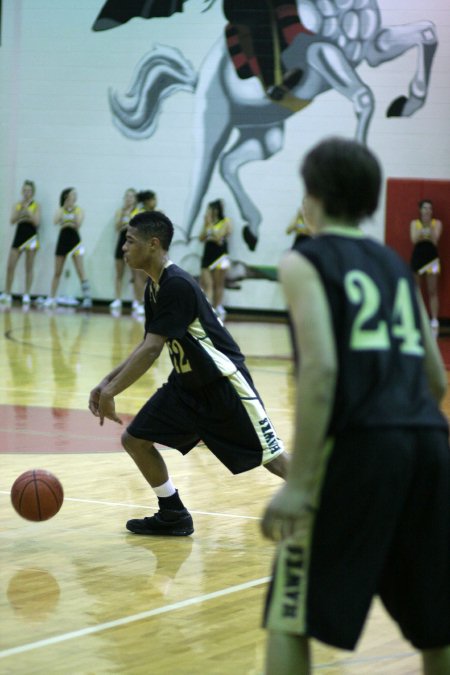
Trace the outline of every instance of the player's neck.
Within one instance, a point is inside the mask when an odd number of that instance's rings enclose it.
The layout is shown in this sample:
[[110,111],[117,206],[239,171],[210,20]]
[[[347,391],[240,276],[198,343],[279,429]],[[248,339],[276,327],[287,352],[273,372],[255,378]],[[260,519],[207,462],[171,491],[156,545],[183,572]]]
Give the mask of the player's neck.
[[168,254],[164,253],[157,261],[154,261],[150,268],[147,270],[147,273],[155,284],[159,284],[160,279],[165,268],[168,262]]

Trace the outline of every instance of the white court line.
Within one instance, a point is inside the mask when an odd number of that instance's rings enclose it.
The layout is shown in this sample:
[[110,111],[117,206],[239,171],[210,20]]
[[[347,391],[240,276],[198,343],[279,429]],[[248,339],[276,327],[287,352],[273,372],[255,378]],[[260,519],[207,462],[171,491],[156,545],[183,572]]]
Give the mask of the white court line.
[[[106,501],[66,497],[64,501],[111,506],[118,506],[130,508],[151,509],[152,507],[147,504],[146,505],[123,503],[119,503]],[[261,517],[216,512],[208,512],[189,509],[190,514],[213,516],[217,516],[227,518],[232,518],[254,520],[261,520]],[[9,495],[10,491],[0,490],[0,494]]]
[[270,578],[265,577],[203,595],[191,598],[165,606],[100,624],[60,635],[0,651],[0,659],[53,645],[66,641],[98,633],[109,629],[118,627],[184,608],[237,592],[242,591],[267,583]]

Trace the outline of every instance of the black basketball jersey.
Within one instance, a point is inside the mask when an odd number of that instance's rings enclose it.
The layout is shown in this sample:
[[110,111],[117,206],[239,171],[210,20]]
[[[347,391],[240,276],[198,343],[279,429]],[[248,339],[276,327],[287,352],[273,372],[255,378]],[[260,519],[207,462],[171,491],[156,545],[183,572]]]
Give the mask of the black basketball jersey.
[[408,267],[393,250],[367,237],[358,229],[329,227],[323,234],[302,244],[301,252],[315,267],[323,283],[331,311],[338,361],[338,373],[334,406],[329,433],[334,434],[351,427],[428,426],[447,427],[446,422],[430,392],[423,367],[424,351],[420,326],[420,317],[414,281]]
[[145,292],[145,309],[146,315],[145,332],[168,337],[167,344],[173,367],[170,377],[186,388],[195,389],[221,377],[230,375],[238,369],[247,371],[244,364],[244,357],[237,344],[216,314],[196,280],[185,271],[172,262],[164,269],[158,285],[149,278]]

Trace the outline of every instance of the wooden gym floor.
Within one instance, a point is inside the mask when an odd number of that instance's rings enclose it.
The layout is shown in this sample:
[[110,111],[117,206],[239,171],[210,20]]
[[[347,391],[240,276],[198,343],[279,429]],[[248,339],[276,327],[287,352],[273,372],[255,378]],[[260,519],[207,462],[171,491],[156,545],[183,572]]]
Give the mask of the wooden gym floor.
[[[150,514],[157,505],[152,493],[120,445],[121,427],[108,421],[102,429],[87,409],[88,392],[112,367],[125,357],[142,337],[143,323],[127,315],[115,318],[105,313],[84,313],[71,310],[39,311],[15,307],[0,313],[0,445],[2,464],[0,479],[1,608],[0,673],[96,675],[106,673],[174,675],[260,675],[263,668],[265,633],[260,627],[263,603],[274,549],[259,533],[259,521],[264,505],[281,482],[262,468],[234,477],[201,445],[184,458],[169,449],[166,455],[170,473],[195,521],[195,535],[182,539],[142,538],[126,532],[125,520]],[[279,435],[289,444],[292,430],[293,392],[288,332],[285,323],[228,321],[228,328],[240,344]],[[420,660],[376,601],[356,653],[342,652],[314,643],[314,671],[329,675],[418,674]],[[65,488],[65,501],[59,514],[45,523],[32,523],[19,518],[9,502],[10,485],[21,472],[40,467],[56,473]],[[168,374],[171,365],[165,352],[153,370],[117,399],[117,407],[125,423]],[[439,341],[450,370],[450,337]]]

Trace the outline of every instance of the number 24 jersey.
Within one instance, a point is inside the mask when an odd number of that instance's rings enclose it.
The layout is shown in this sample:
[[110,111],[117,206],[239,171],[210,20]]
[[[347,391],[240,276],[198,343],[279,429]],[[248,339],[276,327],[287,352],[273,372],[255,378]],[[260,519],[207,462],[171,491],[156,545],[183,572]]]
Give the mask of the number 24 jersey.
[[[338,375],[333,414],[329,430],[333,434],[351,427],[429,426],[446,428],[447,424],[430,392],[423,367],[424,351],[420,326],[420,317],[414,281],[408,267],[393,250],[367,237],[359,229],[345,228],[329,228],[319,236],[302,244],[301,252],[315,267],[323,284],[331,312],[338,362]],[[306,308],[308,298],[304,297]]]

